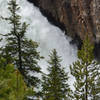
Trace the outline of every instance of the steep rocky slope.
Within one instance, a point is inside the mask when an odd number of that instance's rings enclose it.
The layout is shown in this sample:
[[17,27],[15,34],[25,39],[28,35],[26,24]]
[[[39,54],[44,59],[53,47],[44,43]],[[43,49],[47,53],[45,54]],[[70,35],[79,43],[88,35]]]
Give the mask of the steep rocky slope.
[[73,39],[72,43],[76,41],[79,47],[81,43],[79,41],[84,39],[84,37],[87,33],[88,34],[91,40],[91,42],[95,43],[95,52],[97,56],[99,55],[99,51],[100,45],[99,46],[100,36],[100,0],[27,0],[31,2],[32,2],[37,6],[38,6],[44,15],[47,16],[50,21],[54,24],[58,26],[62,29],[68,32],[65,33],[67,34],[72,37],[73,37]]

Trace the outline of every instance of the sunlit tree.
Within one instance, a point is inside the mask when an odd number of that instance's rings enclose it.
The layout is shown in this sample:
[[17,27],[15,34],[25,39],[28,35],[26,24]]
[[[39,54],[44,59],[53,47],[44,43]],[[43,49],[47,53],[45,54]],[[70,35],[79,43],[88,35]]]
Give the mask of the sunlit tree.
[[98,92],[96,90],[100,88],[96,85],[99,78],[100,78],[99,75],[100,66],[98,65],[97,61],[94,60],[93,50],[94,48],[93,44],[91,44],[90,39],[89,40],[88,35],[83,42],[83,46],[82,46],[81,50],[78,51],[78,60],[75,62],[74,62],[72,66],[70,66],[71,73],[75,78],[76,80],[74,84],[75,89],[74,94],[74,99],[77,100],[97,100],[96,97],[100,92],[96,93]]
[[27,100],[27,96],[32,95],[33,92],[34,94],[33,90],[28,88],[25,83],[22,76],[18,70],[14,68],[15,67],[11,64],[7,64],[9,65],[4,66],[5,59],[3,58],[1,58],[0,61],[0,100]]

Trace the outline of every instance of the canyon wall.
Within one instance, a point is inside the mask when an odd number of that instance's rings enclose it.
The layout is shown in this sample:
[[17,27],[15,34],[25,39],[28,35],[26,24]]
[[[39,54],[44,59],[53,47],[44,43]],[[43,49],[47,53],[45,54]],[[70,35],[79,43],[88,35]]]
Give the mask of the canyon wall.
[[27,0],[29,1],[33,3],[34,3],[34,5],[38,6],[42,12],[50,21],[58,26],[62,29],[66,31],[66,34],[72,37],[74,41],[71,42],[77,42],[78,45],[80,45],[79,41],[84,39],[87,33],[91,40],[91,42],[95,43],[95,47],[96,53],[97,56],[100,49],[99,40],[100,42],[100,0]]

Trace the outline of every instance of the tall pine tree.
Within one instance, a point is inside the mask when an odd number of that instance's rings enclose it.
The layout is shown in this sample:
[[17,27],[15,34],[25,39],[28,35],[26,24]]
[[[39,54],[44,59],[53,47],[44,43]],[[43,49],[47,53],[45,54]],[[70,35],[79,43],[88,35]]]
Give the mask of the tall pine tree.
[[61,61],[60,57],[58,56],[56,50],[54,49],[50,55],[50,59],[48,63],[49,63],[48,72],[49,73],[45,76],[46,75],[43,75],[42,88],[43,100],[64,100],[62,99],[66,100],[70,100],[68,96],[69,96],[69,93],[71,93],[68,83],[68,73],[66,73],[64,68],[62,67],[60,63]]
[[93,44],[91,44],[89,39],[87,35],[86,38],[83,42],[83,46],[82,46],[81,50],[78,51],[78,60],[74,63],[73,64],[71,67],[70,65],[71,73],[75,78],[76,80],[74,84],[75,89],[74,94],[74,99],[77,100],[98,100],[94,98],[96,97],[96,96],[99,92],[96,94],[96,89],[98,89],[100,88],[96,85],[99,77],[99,69],[100,71],[98,64],[94,59],[93,51],[94,47]]
[[11,31],[5,35],[4,35],[6,38],[7,43],[6,43],[5,47],[2,47],[1,52],[2,56],[6,59],[7,63],[13,63],[18,69],[24,77],[25,80],[29,86],[34,85],[35,87],[39,83],[39,79],[35,76],[29,74],[29,72],[38,73],[40,72],[40,68],[38,64],[38,61],[41,59],[40,54],[37,50],[38,46],[39,45],[35,42],[31,40],[28,40],[25,36],[25,34],[27,30],[28,25],[24,22],[25,23],[21,23],[21,17],[18,13],[18,12],[20,8],[16,2],[16,0],[10,0],[8,4],[9,5],[8,9],[9,9],[11,15],[7,18],[3,18],[2,16],[2,18],[8,21],[11,26]]

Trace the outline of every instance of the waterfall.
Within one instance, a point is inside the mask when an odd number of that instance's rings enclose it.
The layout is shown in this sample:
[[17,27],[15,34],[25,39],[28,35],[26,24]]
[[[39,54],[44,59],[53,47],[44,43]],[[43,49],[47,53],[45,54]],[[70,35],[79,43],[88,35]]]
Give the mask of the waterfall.
[[[17,1],[21,8],[19,12],[18,12],[22,17],[22,21],[26,21],[26,22],[31,25],[28,28],[26,35],[28,38],[33,40],[39,43],[39,47],[38,50],[39,50],[41,55],[45,57],[45,60],[40,61],[39,63],[44,73],[45,71],[46,73],[46,66],[49,65],[45,62],[48,60],[48,56],[51,50],[55,48],[60,56],[61,56],[63,60],[62,63],[63,66],[66,67],[67,72],[69,69],[69,67],[68,67],[71,63],[77,59],[77,47],[75,46],[70,45],[71,37],[70,39],[67,35],[66,37],[63,31],[62,31],[57,27],[52,25],[48,22],[47,18],[42,15],[38,8],[34,6],[34,5],[30,3],[26,0],[17,0]],[[1,15],[4,16],[9,16],[9,11],[7,9],[8,5],[7,7],[7,1],[10,1],[8,0],[0,0],[0,17]],[[6,34],[10,28],[10,27],[7,22],[1,21],[0,19],[0,33],[2,33]]]

